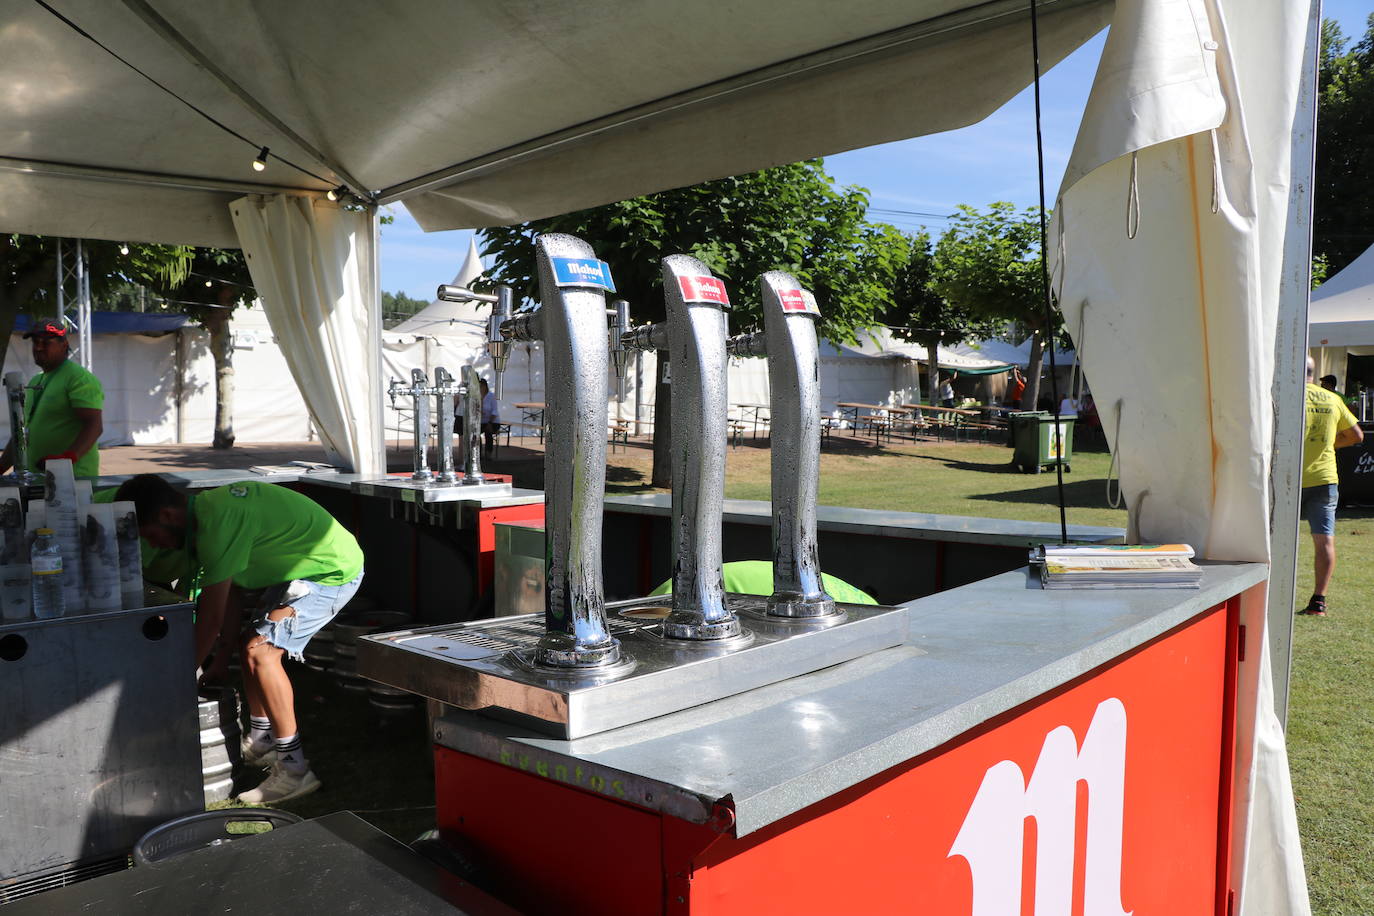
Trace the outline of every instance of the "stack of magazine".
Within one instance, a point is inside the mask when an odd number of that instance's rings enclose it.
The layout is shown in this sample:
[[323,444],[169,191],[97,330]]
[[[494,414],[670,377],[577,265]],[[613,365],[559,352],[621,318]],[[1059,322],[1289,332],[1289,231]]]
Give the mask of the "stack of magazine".
[[1199,588],[1202,570],[1190,561],[1195,551],[1187,544],[1161,545],[1069,545],[1036,547],[1031,554],[1032,568],[1039,571],[1042,589],[1168,588]]

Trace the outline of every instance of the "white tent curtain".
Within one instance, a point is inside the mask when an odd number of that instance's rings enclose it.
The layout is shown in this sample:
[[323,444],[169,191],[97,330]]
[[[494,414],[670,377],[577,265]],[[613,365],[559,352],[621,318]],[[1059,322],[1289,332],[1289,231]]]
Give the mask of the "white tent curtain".
[[[1305,2],[1253,5],[1242,0],[1117,0],[1116,15],[1058,203],[1050,244],[1063,313],[1095,392],[1128,505],[1130,534],[1136,540],[1192,542],[1204,558],[1268,561],[1275,336],[1289,197],[1290,149],[1309,8]],[[1254,641],[1240,670],[1241,696],[1258,698],[1238,711],[1236,835],[1247,840],[1234,865],[1243,914],[1309,913],[1283,736],[1272,703],[1263,593],[1242,604],[1243,621]]]
[[233,222],[269,321],[331,461],[362,475],[385,474],[381,417],[380,326],[377,297],[375,211],[349,211],[335,204],[298,197],[278,195],[244,197],[230,205]]

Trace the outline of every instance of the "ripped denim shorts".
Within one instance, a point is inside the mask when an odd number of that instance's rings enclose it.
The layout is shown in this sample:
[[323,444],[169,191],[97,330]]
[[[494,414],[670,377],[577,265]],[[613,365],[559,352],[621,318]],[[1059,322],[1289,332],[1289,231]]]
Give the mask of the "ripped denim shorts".
[[[283,650],[288,657],[303,661],[303,649],[313,636],[334,618],[356,593],[363,578],[361,570],[354,579],[342,585],[327,585],[307,580],[297,580],[265,589],[251,629],[264,637],[268,643]],[[289,605],[296,612],[277,621],[270,620],[267,615],[270,611]]]

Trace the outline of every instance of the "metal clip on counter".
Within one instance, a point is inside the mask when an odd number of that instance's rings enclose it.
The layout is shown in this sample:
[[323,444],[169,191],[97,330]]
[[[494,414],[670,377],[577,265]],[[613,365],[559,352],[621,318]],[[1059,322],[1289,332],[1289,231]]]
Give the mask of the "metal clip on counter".
[[[814,502],[819,467],[818,384],[814,316],[795,280],[782,273],[763,277],[767,338],[759,344],[793,382],[773,385],[797,402],[780,412],[792,418],[783,473],[811,480],[775,484],[775,594],[767,599],[724,593],[720,541],[726,435],[726,291],[699,260],[681,255],[664,259],[668,322],[628,331],[628,308],[617,302],[609,348],[604,292],[614,290],[609,271],[584,242],[566,235],[544,235],[537,242],[542,309],[500,324],[502,339],[544,340],[550,423],[546,468],[547,602],[541,634],[535,615],[393,633],[359,640],[358,669],[368,677],[451,705],[517,721],[558,737],[575,738],[665,714],[834,665],[900,643],[905,636],[906,614],[890,607],[837,605],[821,589],[816,551]],[[607,351],[622,368],[626,349],[667,349],[676,365],[672,420],[681,451],[673,479],[674,595],[606,605],[602,588],[601,523],[606,441]]]

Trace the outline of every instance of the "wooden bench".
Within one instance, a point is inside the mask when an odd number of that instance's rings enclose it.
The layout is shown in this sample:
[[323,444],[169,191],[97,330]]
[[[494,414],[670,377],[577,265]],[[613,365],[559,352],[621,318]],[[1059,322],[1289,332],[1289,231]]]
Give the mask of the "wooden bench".
[[543,435],[543,425],[523,422],[512,422],[500,424],[504,427],[507,437],[507,445],[513,430],[520,430],[513,434],[519,438],[538,437],[542,443]]
[[627,446],[631,427],[631,421],[623,419],[614,419],[609,421],[608,427],[609,439],[613,452],[617,442],[621,443],[623,448]]

